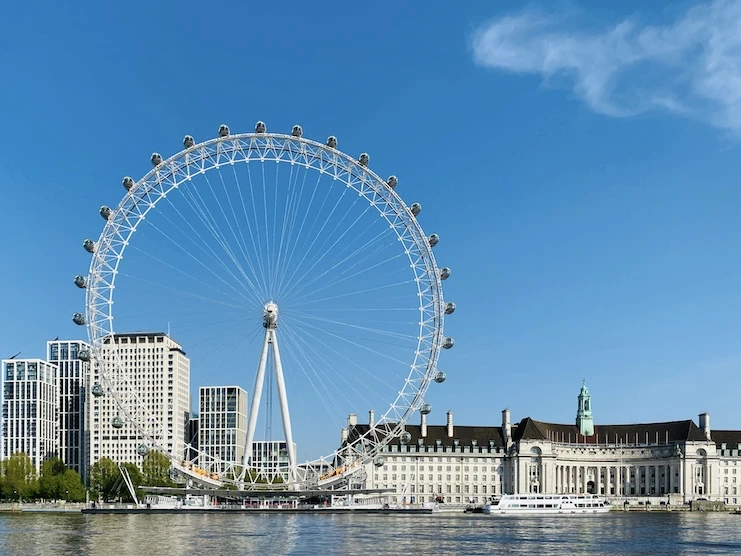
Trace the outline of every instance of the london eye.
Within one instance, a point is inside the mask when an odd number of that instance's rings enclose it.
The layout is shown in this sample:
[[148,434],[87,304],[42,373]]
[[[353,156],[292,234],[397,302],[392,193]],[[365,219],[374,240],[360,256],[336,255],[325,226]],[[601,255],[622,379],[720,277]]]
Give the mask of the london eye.
[[[395,438],[408,442],[405,424],[415,412],[430,413],[425,397],[429,385],[442,383],[447,375],[437,366],[441,353],[455,344],[444,332],[444,318],[456,310],[443,296],[443,282],[452,274],[448,268],[438,266],[433,251],[440,238],[421,229],[422,208],[419,203],[406,204],[399,195],[405,184],[393,174],[383,178],[372,170],[368,153],[351,156],[339,150],[334,135],[319,143],[305,138],[298,124],[285,134],[269,132],[264,122],[257,122],[253,132],[234,134],[222,124],[216,137],[200,143],[186,135],[180,151],[168,158],[153,152],[150,169],[141,178],[124,177],[122,200],[99,208],[104,225],[98,238],[85,240],[82,247],[92,256],[87,274],[75,276],[74,283],[86,292],[84,312],[73,313],[73,322],[87,328],[91,351],[80,354],[98,370],[99,381],[91,385],[92,395],[113,399],[116,410],[106,427],[127,428],[140,439],[141,456],[154,449],[167,454],[175,470],[204,485],[274,486],[278,488],[337,485],[365,463],[380,460],[383,447]],[[250,400],[240,457],[216,456],[184,438],[167,443],[172,423],[143,403],[146,385],[136,377],[119,350],[110,349],[111,338],[134,327],[162,328],[167,324],[191,356],[191,381],[200,384],[238,384],[247,389]],[[260,437],[285,439],[289,469],[288,477],[277,481],[258,472],[252,445]],[[373,410],[377,417],[340,443],[337,435],[348,414]],[[327,447],[315,439],[329,438]]]

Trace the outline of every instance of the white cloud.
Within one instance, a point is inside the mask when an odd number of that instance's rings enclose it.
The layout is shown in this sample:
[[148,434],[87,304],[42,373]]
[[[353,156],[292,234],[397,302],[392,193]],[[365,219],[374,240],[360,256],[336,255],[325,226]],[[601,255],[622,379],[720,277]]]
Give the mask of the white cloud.
[[741,3],[737,0],[717,0],[693,7],[670,23],[658,26],[642,24],[637,17],[618,22],[607,29],[595,30],[574,24],[570,20],[540,11],[529,10],[497,19],[479,28],[473,36],[474,60],[483,67],[523,74],[539,74],[547,82],[566,79],[573,90],[594,112],[616,117],[629,116],[657,108],[705,121],[719,127],[741,133]]

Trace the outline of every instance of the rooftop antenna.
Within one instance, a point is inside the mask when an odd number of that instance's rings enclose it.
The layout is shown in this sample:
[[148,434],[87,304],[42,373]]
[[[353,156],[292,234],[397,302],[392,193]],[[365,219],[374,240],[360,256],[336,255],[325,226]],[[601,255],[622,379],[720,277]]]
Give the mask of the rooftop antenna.
[[169,339],[170,336],[170,323],[168,320],[167,331],[167,335]]
[[20,351],[18,352],[9,358],[10,359],[14,359],[19,355],[22,353]]

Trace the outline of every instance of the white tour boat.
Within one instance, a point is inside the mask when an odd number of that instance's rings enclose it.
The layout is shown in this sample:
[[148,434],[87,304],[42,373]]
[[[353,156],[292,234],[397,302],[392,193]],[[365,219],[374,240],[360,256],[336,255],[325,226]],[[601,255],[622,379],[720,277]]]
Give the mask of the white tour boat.
[[504,495],[500,498],[491,502],[483,507],[483,512],[487,514],[517,514],[521,515],[540,514],[600,514],[609,512],[611,508],[609,501],[599,495],[587,494],[556,494],[552,495],[540,494],[529,494],[527,495]]

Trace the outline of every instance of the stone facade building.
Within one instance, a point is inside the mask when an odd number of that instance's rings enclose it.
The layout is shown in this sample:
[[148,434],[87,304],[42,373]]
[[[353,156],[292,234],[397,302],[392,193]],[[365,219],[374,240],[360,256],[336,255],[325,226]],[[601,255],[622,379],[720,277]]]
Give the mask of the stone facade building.
[[[404,445],[398,438],[386,446],[380,457],[365,465],[365,488],[394,488],[399,503],[444,502],[454,504],[480,504],[502,494],[526,494],[595,493],[617,498],[680,504],[698,498],[724,501],[731,505],[741,505],[741,431],[711,431],[709,414],[701,413],[697,424],[691,420],[625,425],[596,425],[592,418],[591,395],[584,384],[579,394],[575,425],[547,423],[527,417],[513,424],[508,408],[503,411],[501,426],[454,426],[452,413],[448,412],[446,425],[429,425],[424,414],[419,425],[406,425],[412,439]],[[369,428],[351,415],[343,439],[362,433]]]
[[[101,356],[106,360],[115,360],[125,371],[137,388],[136,394],[148,413],[165,426],[166,437],[159,440],[166,451],[184,457],[187,433],[190,417],[190,361],[182,347],[163,332],[136,332],[116,335],[104,338]],[[114,426],[115,417],[122,418],[114,396],[105,394],[97,397],[91,392],[88,399],[89,462],[91,466],[105,456],[117,463],[131,462],[141,466],[144,455],[139,449],[144,441],[135,426],[125,420],[121,429]],[[91,365],[89,383],[92,387],[103,382],[98,365]]]

